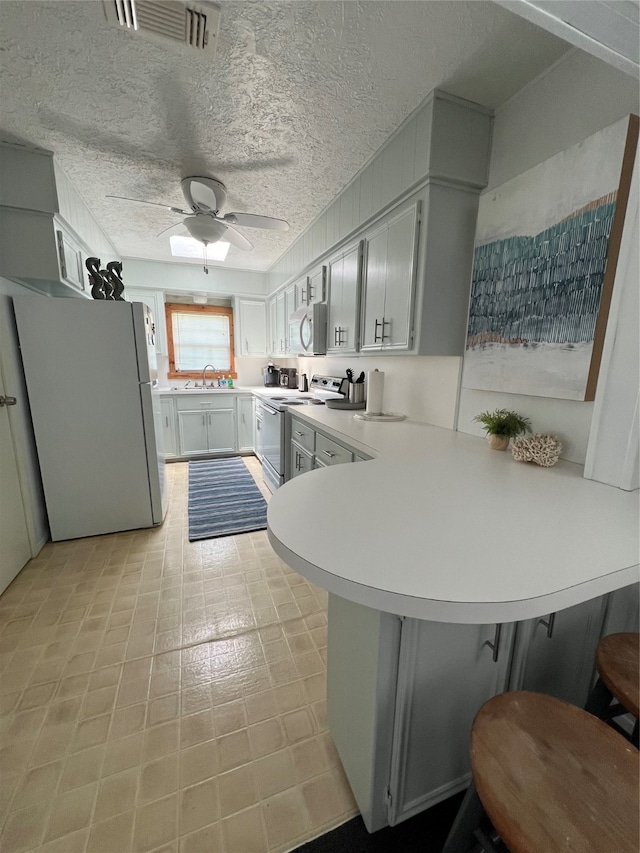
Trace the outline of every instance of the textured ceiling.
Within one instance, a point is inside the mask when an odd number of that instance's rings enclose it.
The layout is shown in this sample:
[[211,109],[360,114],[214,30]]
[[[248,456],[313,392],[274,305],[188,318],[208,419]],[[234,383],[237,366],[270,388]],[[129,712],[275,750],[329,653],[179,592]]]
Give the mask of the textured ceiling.
[[168,235],[155,236],[180,218],[164,210],[106,198],[111,193],[184,207],[179,181],[185,174],[207,174],[225,182],[228,192],[225,210],[260,213],[289,220],[288,233],[241,229],[254,245],[252,253],[231,248],[224,267],[266,270],[349,181],[412,110],[436,87],[494,108],[502,103],[566,51],[567,44],[491,2],[451,0],[340,2],[223,2],[217,55],[213,61],[176,45],[156,42],[108,26],[99,0],[0,1],[0,125],[2,138],[51,149],[122,256],[171,261]]

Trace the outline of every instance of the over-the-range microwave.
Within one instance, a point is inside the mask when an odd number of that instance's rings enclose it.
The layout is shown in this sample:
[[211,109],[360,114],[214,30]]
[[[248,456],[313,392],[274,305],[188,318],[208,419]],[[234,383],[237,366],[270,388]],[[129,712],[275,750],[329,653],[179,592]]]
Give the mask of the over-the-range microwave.
[[301,307],[290,315],[288,332],[289,352],[296,355],[326,355],[327,321],[327,304],[323,302],[318,302],[310,305]]

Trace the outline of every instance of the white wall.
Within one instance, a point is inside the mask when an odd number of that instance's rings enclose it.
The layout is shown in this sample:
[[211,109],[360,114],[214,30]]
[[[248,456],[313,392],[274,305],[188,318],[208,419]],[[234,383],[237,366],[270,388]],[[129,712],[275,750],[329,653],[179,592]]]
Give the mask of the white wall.
[[385,373],[383,404],[385,412],[403,413],[410,419],[452,429],[455,423],[458,382],[462,359],[450,357],[396,356],[369,356],[365,357],[318,357],[298,359],[298,371],[307,374],[309,381],[314,373],[326,375],[343,377],[347,368],[352,369],[356,375],[377,369]]
[[[637,82],[588,55],[575,50],[515,96],[498,111],[495,118],[489,184],[486,192],[578,142],[600,129],[633,112],[638,112],[639,87]],[[534,431],[558,433],[564,443],[563,458],[583,464],[586,456],[594,405],[590,403],[462,389],[459,403],[458,430],[484,436],[483,428],[473,422],[473,417],[484,410],[507,407],[531,418]]]
[[267,296],[267,274],[261,272],[226,269],[210,265],[208,275],[204,271],[202,265],[179,263],[172,264],[128,258],[123,258],[123,274],[124,287],[148,287],[174,293],[205,293],[211,296],[221,295],[225,296],[250,295]]
[[640,335],[640,202],[639,195],[640,163],[636,160],[620,250],[613,295],[609,316],[592,422],[591,436],[585,464],[585,477],[633,491],[640,487],[639,433],[640,387],[639,341]]

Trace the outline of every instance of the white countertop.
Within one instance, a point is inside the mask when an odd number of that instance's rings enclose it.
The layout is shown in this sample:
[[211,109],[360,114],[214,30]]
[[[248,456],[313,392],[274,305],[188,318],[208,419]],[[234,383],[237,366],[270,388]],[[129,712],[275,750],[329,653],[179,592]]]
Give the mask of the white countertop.
[[380,610],[418,618],[457,623],[507,622],[542,616],[638,581],[638,492],[631,493],[583,479],[581,466],[562,461],[550,469],[514,461],[510,452],[492,451],[483,439],[411,421],[379,423],[356,420],[351,412],[315,407],[294,414],[377,459],[318,470],[293,479],[274,494],[268,507],[268,532],[273,548],[290,566],[316,584],[343,597]]
[[220,394],[227,395],[235,393],[253,393],[261,389],[252,387],[234,386],[230,389],[226,388],[204,388],[200,387],[196,388],[192,386],[188,388],[176,388],[172,386],[161,386],[157,389],[162,396],[181,396],[183,395],[194,396],[200,393],[204,395],[216,395]]

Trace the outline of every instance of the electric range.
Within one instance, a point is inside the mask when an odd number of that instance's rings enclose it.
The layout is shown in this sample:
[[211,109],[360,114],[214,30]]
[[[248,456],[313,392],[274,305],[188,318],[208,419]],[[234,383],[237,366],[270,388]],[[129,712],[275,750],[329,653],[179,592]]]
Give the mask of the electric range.
[[315,374],[310,381],[310,393],[291,392],[287,393],[270,393],[256,392],[256,452],[262,463],[264,482],[272,493],[284,483],[288,442],[288,423],[287,412],[299,407],[324,405],[327,399],[340,399],[344,396],[339,392],[343,379]]

